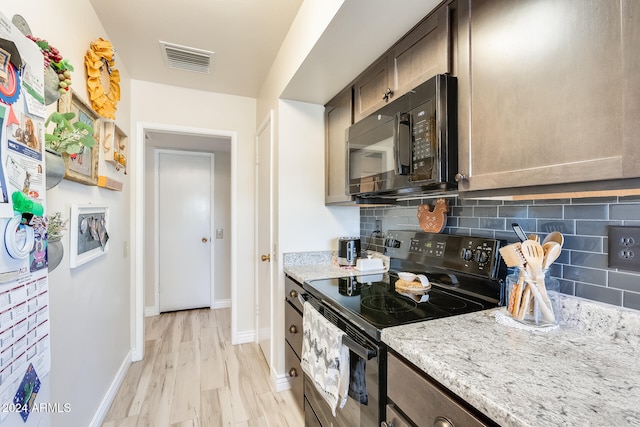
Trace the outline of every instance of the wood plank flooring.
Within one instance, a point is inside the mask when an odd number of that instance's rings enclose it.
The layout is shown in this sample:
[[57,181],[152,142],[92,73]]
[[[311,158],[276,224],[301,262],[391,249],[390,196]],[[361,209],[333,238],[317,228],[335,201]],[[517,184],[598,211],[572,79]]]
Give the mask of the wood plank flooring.
[[105,418],[103,427],[170,427],[247,426],[304,426],[304,417],[289,390],[278,393],[272,389],[268,366],[257,344],[251,343],[233,346],[230,337],[230,309],[198,309],[194,310],[166,313],[145,319],[145,356],[143,360],[132,364]]

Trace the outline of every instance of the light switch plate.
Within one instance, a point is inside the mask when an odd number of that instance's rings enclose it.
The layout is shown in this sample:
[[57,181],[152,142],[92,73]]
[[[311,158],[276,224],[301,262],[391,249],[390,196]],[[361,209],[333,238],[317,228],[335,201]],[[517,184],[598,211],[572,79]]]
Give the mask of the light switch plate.
[[608,266],[612,268],[616,268],[633,271],[640,271],[640,227],[624,226],[608,226]]
[[222,228],[218,228],[217,230],[216,228],[216,239],[222,239],[223,237],[223,230]]

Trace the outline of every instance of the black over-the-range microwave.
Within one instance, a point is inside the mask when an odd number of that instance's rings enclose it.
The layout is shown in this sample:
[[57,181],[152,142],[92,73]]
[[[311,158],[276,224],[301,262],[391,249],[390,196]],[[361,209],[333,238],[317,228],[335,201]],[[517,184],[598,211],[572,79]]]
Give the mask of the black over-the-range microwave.
[[455,77],[443,74],[434,77],[365,118],[349,127],[347,134],[348,172],[348,193],[360,197],[409,197],[415,195],[435,194],[458,188],[454,178],[457,171],[457,82]]

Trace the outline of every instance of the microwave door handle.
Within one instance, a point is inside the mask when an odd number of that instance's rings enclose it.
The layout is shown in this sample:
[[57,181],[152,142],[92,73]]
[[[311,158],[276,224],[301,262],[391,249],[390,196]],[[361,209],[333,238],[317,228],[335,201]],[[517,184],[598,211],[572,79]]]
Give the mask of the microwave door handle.
[[397,175],[408,175],[410,172],[410,163],[412,155],[411,115],[407,113],[396,113],[394,117],[394,133],[393,137],[395,161],[395,171]]

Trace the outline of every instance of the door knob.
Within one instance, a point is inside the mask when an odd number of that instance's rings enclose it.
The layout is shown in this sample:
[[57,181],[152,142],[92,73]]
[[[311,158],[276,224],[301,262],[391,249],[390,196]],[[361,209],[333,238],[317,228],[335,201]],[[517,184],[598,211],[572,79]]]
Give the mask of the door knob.
[[201,239],[203,243],[205,243],[209,240],[205,237],[204,237]]
[[262,255],[261,257],[261,259],[264,263],[264,261],[270,262],[270,254],[266,255]]

